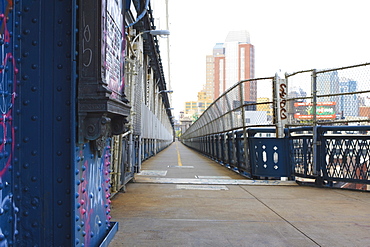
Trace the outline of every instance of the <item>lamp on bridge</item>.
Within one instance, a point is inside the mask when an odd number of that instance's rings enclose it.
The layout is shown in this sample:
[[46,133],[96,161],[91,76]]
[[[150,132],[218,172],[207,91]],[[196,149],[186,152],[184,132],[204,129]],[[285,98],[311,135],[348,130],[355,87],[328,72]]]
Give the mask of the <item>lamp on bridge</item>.
[[148,33],[152,35],[166,36],[170,35],[170,31],[168,30],[145,30],[147,31],[143,31],[136,35],[134,39],[132,41],[133,44],[139,36],[140,38],[140,34],[141,35],[145,33]]
[[158,36],[156,35],[162,36],[166,36],[170,35],[170,31],[168,30],[145,30],[147,31],[143,31],[136,35],[132,41],[131,40],[130,45],[131,51],[132,49],[133,51],[132,46],[139,37],[143,34],[148,33],[154,36]]
[[166,93],[173,93],[173,90],[162,90],[156,93],[159,93],[157,94]]
[[158,36],[156,35],[162,36],[166,36],[170,35],[170,31],[168,30],[145,30],[147,31],[138,32],[140,33],[136,35],[133,40],[129,42],[129,46],[128,46],[132,53],[131,57],[132,59],[136,59],[137,55],[133,48],[133,45],[138,38],[142,35],[146,33],[148,33],[153,36]]

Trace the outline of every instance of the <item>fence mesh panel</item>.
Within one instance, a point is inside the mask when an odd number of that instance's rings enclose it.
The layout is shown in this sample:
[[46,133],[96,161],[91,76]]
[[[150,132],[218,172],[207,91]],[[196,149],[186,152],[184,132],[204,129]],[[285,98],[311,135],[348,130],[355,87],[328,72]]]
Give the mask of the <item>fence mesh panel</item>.
[[[286,106],[288,122],[284,127],[295,126],[340,125],[370,125],[370,63],[332,69],[316,70],[307,70],[285,75],[287,87]],[[247,127],[275,125],[274,107],[277,107],[274,96],[274,77],[254,79],[241,81],[230,88],[217,99],[212,104],[188,130],[183,135],[184,139],[226,132]]]
[[[353,122],[358,123],[365,122],[369,123],[369,107],[366,107],[370,101],[370,68],[369,64],[341,68],[334,70],[325,70],[317,72],[317,103],[324,106],[317,108],[317,114],[319,122],[324,122],[349,123]],[[326,107],[328,101],[332,107]],[[322,115],[329,117],[321,118]]]
[[[192,124],[182,137],[186,139],[196,137],[219,133],[223,133],[228,131],[240,129],[246,126],[261,126],[272,125],[274,117],[273,114],[273,77],[268,78],[254,79],[242,81],[236,84],[230,88],[224,93],[201,115],[197,121]],[[259,86],[262,90],[258,91]]]
[[[286,74],[286,78],[288,87],[287,103],[287,107],[288,125],[310,125],[312,121],[311,122],[312,117],[305,111],[307,110],[304,106],[309,105],[312,105],[312,70],[307,71],[303,71],[290,74]],[[300,105],[300,103],[304,105],[302,108]]]
[[370,63],[332,69],[303,71],[286,75],[288,87],[288,124],[301,126],[308,125],[352,125],[369,124],[370,107]]

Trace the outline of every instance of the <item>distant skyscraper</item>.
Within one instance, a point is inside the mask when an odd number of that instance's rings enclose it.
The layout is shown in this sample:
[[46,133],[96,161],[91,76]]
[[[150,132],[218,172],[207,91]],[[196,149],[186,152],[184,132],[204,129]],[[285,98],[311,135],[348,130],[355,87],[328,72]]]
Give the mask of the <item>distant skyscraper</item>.
[[205,91],[201,91],[199,92],[198,93],[198,100],[196,101],[189,101],[185,102],[185,115],[194,115],[199,116],[212,104],[213,100],[208,98]]
[[204,87],[204,90],[206,93],[207,98],[213,100],[214,98],[214,66],[215,68],[214,60],[214,56],[212,55],[208,55],[206,58],[206,83]]
[[[355,94],[351,95],[340,95],[339,98],[338,106],[339,112],[342,116],[344,118],[351,116],[351,117],[355,117],[359,116],[359,103],[358,96]],[[352,93],[357,91],[357,81],[354,81],[350,79],[344,78],[340,78],[339,85],[340,94],[341,93]]]
[[[345,95],[345,93],[352,93],[357,91],[357,82],[353,80],[344,77],[340,78],[337,71],[331,71],[333,72],[320,73],[316,80],[317,84],[317,95],[330,95],[325,97],[319,97],[318,100],[320,102],[336,102],[336,114],[343,118],[350,117],[355,117],[359,115],[359,104],[360,102],[358,97],[356,94],[352,95]],[[344,93],[344,95],[337,95]]]
[[[233,31],[228,34],[224,43],[217,43],[213,49],[213,75],[211,72],[211,68],[208,64],[212,62],[211,56],[207,56],[207,79],[207,83],[213,82],[213,86],[214,92],[213,99],[217,98],[226,90],[236,83],[242,80],[254,78],[254,46],[250,42],[249,32],[245,31]],[[254,81],[245,84],[244,91],[244,101],[252,102],[256,102],[257,98],[257,89],[256,82]]]
[[[338,71],[331,71],[333,72],[320,73],[316,80],[317,86],[317,96],[324,95],[339,94],[339,80]],[[320,97],[318,101],[321,102],[329,102],[327,101],[336,102],[337,100],[337,96],[329,96],[327,97]]]

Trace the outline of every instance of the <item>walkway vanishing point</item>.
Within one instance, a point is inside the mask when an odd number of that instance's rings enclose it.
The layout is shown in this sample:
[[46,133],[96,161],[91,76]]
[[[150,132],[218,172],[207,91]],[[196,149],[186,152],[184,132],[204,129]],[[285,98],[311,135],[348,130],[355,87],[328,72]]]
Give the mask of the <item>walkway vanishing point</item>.
[[169,147],[143,163],[142,172],[135,175],[135,182],[127,184],[126,192],[116,194],[112,200],[112,221],[119,221],[119,229],[109,247],[127,246],[148,247],[169,247],[180,246],[184,247],[223,246],[330,246],[370,246],[370,193],[366,192],[299,186],[293,181],[258,181],[248,180],[179,143],[175,142]]

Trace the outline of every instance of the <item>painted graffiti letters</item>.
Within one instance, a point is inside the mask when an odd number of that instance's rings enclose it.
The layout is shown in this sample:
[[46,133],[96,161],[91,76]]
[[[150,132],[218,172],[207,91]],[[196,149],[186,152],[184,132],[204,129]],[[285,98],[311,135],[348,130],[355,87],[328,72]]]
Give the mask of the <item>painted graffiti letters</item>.
[[[109,146],[110,140],[106,140],[103,157],[100,158],[95,155],[91,155],[89,147],[85,148],[79,148],[79,151],[75,154],[80,158],[77,164],[79,172],[76,176],[77,183],[76,192],[78,194],[77,205],[77,218],[78,230],[77,230],[79,241],[86,246],[94,246],[94,239],[90,236],[99,235],[105,231],[110,225],[110,189],[110,155]],[[91,157],[84,159],[80,157]]]
[[13,1],[2,1],[2,6],[0,16],[0,22],[1,26],[0,35],[0,110],[1,114],[0,119],[0,130],[1,134],[0,141],[0,246],[7,246],[15,240],[18,233],[17,218],[17,214],[19,210],[14,201],[14,197],[12,189],[13,183],[13,176],[11,171],[12,163],[15,158],[14,156],[16,141],[15,143],[14,111],[15,100],[17,95],[16,91],[17,87],[16,85],[18,70],[14,56],[14,42],[12,34],[13,30],[11,15],[13,8]]
[[285,99],[286,95],[286,84],[282,83],[281,85],[280,83],[280,94],[279,95],[281,99]]
[[280,85],[280,91],[279,95],[280,99],[280,117],[282,120],[287,118],[286,111],[287,113],[286,106],[286,85],[287,84],[283,83],[281,84]]
[[105,60],[101,62],[103,62],[105,69],[105,81],[108,85],[108,86],[113,92],[111,96],[117,98],[122,92],[122,81],[121,77],[122,69],[122,50],[123,33],[122,29],[123,25],[123,19],[121,13],[122,6],[122,2],[113,0],[108,0],[107,5],[106,12],[102,14],[106,17],[104,23],[104,34],[102,38],[105,48],[102,52],[103,52],[105,56]]
[[84,15],[83,24],[84,28],[83,33],[82,48],[83,64],[84,67],[88,67],[91,65],[93,58],[93,54],[92,49],[87,47],[89,42],[91,41],[91,32],[90,27],[89,25],[85,23],[85,17]]

